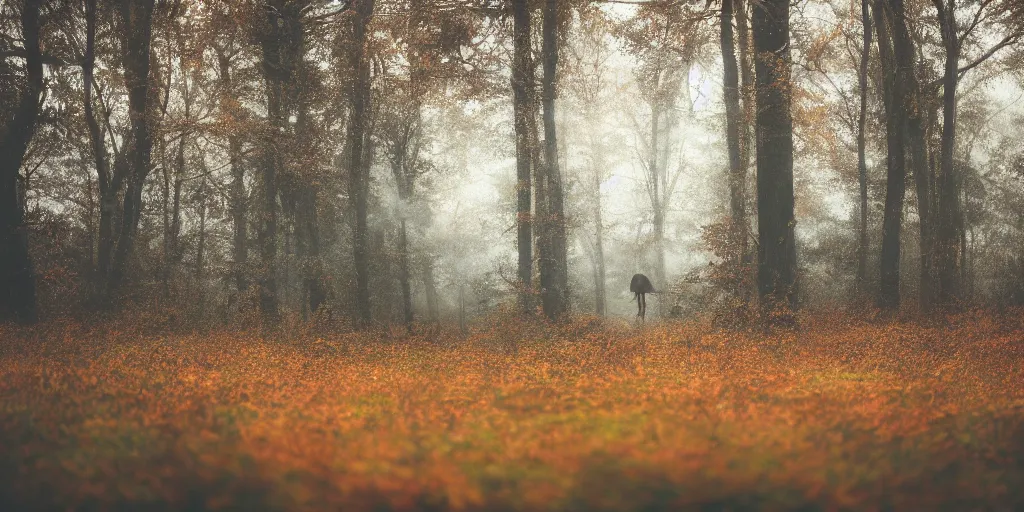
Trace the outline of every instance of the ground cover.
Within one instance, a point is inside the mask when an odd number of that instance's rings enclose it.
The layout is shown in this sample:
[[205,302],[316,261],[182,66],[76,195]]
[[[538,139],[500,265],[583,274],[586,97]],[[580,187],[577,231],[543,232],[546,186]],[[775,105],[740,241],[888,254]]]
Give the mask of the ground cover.
[[868,323],[840,316],[804,318],[799,331],[771,335],[717,331],[702,322],[664,323],[640,328],[586,319],[555,327],[494,318],[465,335],[444,329],[409,337],[381,333],[265,336],[250,332],[160,333],[139,329],[59,323],[29,329],[0,327],[0,501],[37,509],[444,510],[1010,510],[1024,506],[1024,330],[1016,317],[973,313],[933,327],[914,323]]

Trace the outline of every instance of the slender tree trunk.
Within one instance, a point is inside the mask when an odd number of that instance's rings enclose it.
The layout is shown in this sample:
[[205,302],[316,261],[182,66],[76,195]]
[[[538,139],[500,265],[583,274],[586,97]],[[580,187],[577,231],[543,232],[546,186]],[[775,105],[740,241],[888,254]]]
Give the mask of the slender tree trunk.
[[404,218],[400,221],[399,244],[399,268],[400,280],[403,302],[403,319],[407,329],[411,333],[413,329],[414,314],[412,301],[412,297],[409,262],[409,249],[408,244],[406,220]]
[[532,313],[533,234],[532,230],[533,218],[531,214],[532,190],[531,174],[533,161],[529,118],[533,115],[533,89],[535,79],[531,51],[531,14],[527,0],[513,0],[513,39],[514,53],[512,75],[514,125],[516,137],[517,197],[517,228],[518,274],[520,290],[520,305],[524,314]]
[[152,35],[152,16],[154,8],[154,0],[122,0],[122,20],[125,25],[123,64],[128,95],[132,137],[130,170],[126,178],[126,185],[122,206],[121,226],[114,254],[110,276],[108,297],[115,301],[125,278],[128,260],[131,255],[142,208],[142,193],[145,180],[150,170],[152,143],[149,119],[149,91],[150,51]]
[[[736,244],[734,258],[734,263],[741,269],[746,268],[746,243],[748,222],[746,208],[746,172],[747,166],[742,153],[743,139],[740,100],[740,81],[735,46],[732,22],[734,13],[733,9],[735,0],[723,0],[720,21],[720,41],[724,67],[723,80],[726,111],[726,134],[729,162],[729,183],[732,238]],[[742,279],[737,283],[738,289],[733,291],[740,300],[736,313],[743,320],[747,310],[747,302],[746,283]]]
[[558,150],[556,128],[555,100],[557,95],[556,80],[558,57],[557,27],[558,21],[558,6],[556,0],[546,0],[543,16],[542,30],[543,34],[542,54],[543,58],[543,85],[542,89],[545,148],[544,168],[548,191],[548,208],[546,221],[551,251],[540,263],[550,265],[550,282],[542,283],[544,312],[549,319],[554,320],[563,317],[568,311],[567,245],[562,183],[558,160]]
[[758,277],[762,314],[768,324],[793,324],[792,312],[796,306],[796,257],[794,233],[793,148],[793,128],[790,107],[791,67],[789,28],[789,0],[766,0],[754,9],[752,20],[756,61],[755,65],[757,105],[757,170],[759,242],[758,255]]
[[429,255],[424,259],[423,270],[423,281],[425,290],[427,305],[427,309],[430,321],[435,323],[439,321],[439,312],[438,295],[436,281],[434,275],[433,263]]
[[[248,257],[247,236],[247,201],[244,180],[244,168],[241,162],[242,148],[241,140],[236,130],[231,130],[228,135],[230,184],[229,201],[233,232],[232,245],[233,272],[237,292],[242,293],[248,286],[245,268]],[[233,122],[240,122],[237,102],[234,98],[234,86],[231,73],[231,61],[227,54],[218,49],[218,60],[220,75],[221,107],[229,116]]]
[[872,26],[868,0],[861,0],[863,42],[859,72],[860,111],[859,110],[857,141],[858,161],[858,174],[860,201],[860,222],[858,252],[858,261],[856,279],[856,293],[862,297],[866,291],[868,240],[867,222],[868,214],[867,174],[866,151],[866,129],[868,102],[868,71],[872,40]]
[[664,206],[661,200],[661,182],[662,170],[660,166],[660,126],[663,115],[661,106],[662,96],[660,83],[655,83],[656,94],[652,101],[651,143],[649,168],[651,175],[651,199],[653,214],[654,246],[655,254],[655,279],[659,286],[664,286],[665,273],[666,273],[663,241],[664,227]]
[[595,144],[594,150],[596,163],[593,174],[594,201],[592,206],[595,226],[595,241],[594,245],[595,251],[594,260],[595,296],[596,314],[602,317],[606,316],[606,270],[603,241],[604,237],[603,217],[601,195],[601,171],[603,167],[600,144]]
[[460,330],[464,334],[468,332],[467,320],[465,308],[465,283],[459,283],[459,313],[458,318]]
[[98,233],[96,264],[96,272],[94,284],[95,298],[99,303],[107,303],[104,296],[113,248],[113,219],[116,206],[116,188],[120,187],[119,183],[114,183],[104,142],[104,136],[94,113],[92,97],[94,82],[96,25],[97,21],[97,0],[86,0],[85,5],[86,35],[86,45],[82,65],[83,87],[83,111],[89,135],[92,153],[96,166],[100,216],[97,229]]
[[[741,94],[743,102],[743,117],[741,145],[741,160],[746,168],[750,166],[750,149],[753,136],[752,128],[756,111],[755,107],[754,72],[751,56],[750,30],[748,18],[748,10],[746,0],[734,0],[733,7],[733,12],[736,22],[737,41],[739,45],[739,69],[742,89]],[[749,264],[749,251],[745,250]],[[749,244],[744,239],[744,248]]]
[[370,80],[370,72],[366,49],[367,27],[373,14],[374,0],[354,0],[354,10],[352,38],[349,54],[349,64],[355,75],[352,81],[352,89],[350,93],[350,113],[347,144],[350,149],[349,174],[350,199],[353,205],[355,220],[355,227],[353,235],[353,257],[356,274],[355,300],[357,307],[359,324],[363,327],[369,326],[371,319],[371,308],[369,288],[369,245],[367,216],[368,212],[368,180],[369,162],[364,160],[364,139],[369,98]]
[[194,276],[196,280],[197,306],[199,317],[202,318],[205,306],[205,289],[203,281],[204,274],[206,237],[207,214],[208,214],[206,191],[206,184],[205,181],[200,185],[200,191],[199,232],[194,269]]
[[956,3],[952,0],[933,0],[940,21],[942,40],[946,51],[943,81],[943,125],[941,139],[938,203],[938,226],[935,243],[938,281],[938,302],[947,310],[957,305],[962,299],[961,269],[963,257],[963,241],[960,218],[960,204],[959,181],[954,163],[954,156],[956,140],[956,95],[958,84],[958,67],[960,48],[955,15]]
[[24,41],[27,77],[27,88],[20,93],[17,107],[0,143],[0,322],[11,320],[28,323],[37,321],[36,290],[34,272],[28,248],[28,231],[24,217],[24,205],[18,188],[18,178],[23,161],[37,124],[40,98],[44,90],[42,60],[40,41],[40,0],[24,0],[21,10],[22,37]]

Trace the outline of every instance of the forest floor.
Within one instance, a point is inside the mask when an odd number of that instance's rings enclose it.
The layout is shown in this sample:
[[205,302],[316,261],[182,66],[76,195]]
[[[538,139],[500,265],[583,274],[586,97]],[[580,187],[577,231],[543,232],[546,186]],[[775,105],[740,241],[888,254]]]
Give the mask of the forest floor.
[[111,510],[1022,510],[1024,501],[1024,319],[972,313],[939,327],[910,323],[868,323],[841,316],[806,318],[798,331],[769,336],[713,330],[700,322],[650,324],[642,328],[583,319],[557,327],[498,319],[476,326],[468,336],[446,331],[407,337],[383,333],[265,337],[249,333],[161,334],[130,328],[53,324],[29,329],[0,327],[0,501],[18,509]]

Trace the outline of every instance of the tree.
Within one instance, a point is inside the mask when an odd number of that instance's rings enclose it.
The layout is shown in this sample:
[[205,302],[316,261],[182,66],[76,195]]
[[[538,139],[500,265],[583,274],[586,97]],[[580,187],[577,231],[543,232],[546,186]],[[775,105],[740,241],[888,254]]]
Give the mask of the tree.
[[125,179],[125,187],[122,205],[120,233],[113,257],[108,286],[108,300],[115,300],[124,281],[128,262],[137,230],[142,209],[142,195],[144,183],[150,171],[152,144],[151,129],[149,117],[150,61],[150,48],[152,39],[153,15],[155,0],[121,0],[120,15],[123,29],[122,40],[122,62],[129,103],[129,116],[131,124],[130,141],[131,156],[127,160],[128,169]]
[[791,70],[789,27],[789,0],[766,0],[754,9],[752,24],[754,37],[757,115],[756,119],[757,143],[758,238],[758,285],[762,315],[768,323],[792,324],[792,312],[796,306],[796,256],[794,230],[793,152],[793,127],[790,109]]
[[[746,132],[740,102],[740,75],[733,30],[734,4],[739,2],[735,0],[722,0],[722,7],[720,17],[720,43],[723,60],[723,83],[726,112],[726,137],[729,167],[728,177],[730,201],[730,236],[735,253],[731,255],[731,265],[738,269],[741,275],[746,275],[745,270],[748,264],[747,245],[748,231],[749,227],[746,208],[746,196],[747,164],[743,150]],[[739,279],[737,284],[740,289],[734,291],[741,298],[735,311],[741,322],[746,313],[747,299],[745,279]]]
[[518,274],[520,290],[520,306],[525,313],[532,311],[533,217],[531,213],[532,191],[533,147],[535,147],[536,121],[533,116],[535,100],[534,85],[535,79],[531,45],[531,20],[532,16],[527,0],[512,0],[513,28],[513,48],[512,81],[517,177],[517,234]]
[[543,69],[542,92],[543,116],[545,139],[544,160],[538,186],[547,191],[544,197],[548,202],[543,207],[544,216],[539,259],[542,302],[545,315],[552,320],[559,319],[568,312],[568,283],[567,246],[562,180],[559,168],[555,110],[556,88],[556,76],[558,64],[558,6],[556,0],[546,0],[544,5],[542,29],[543,36],[542,53]]
[[[660,2],[642,4],[634,17],[623,24],[618,31],[626,44],[626,50],[638,60],[635,75],[641,95],[650,108],[650,124],[640,129],[646,131],[644,152],[639,157],[644,168],[646,192],[651,205],[652,244],[655,255],[654,278],[655,283],[667,283],[665,245],[667,216],[680,174],[684,169],[685,155],[679,155],[679,163],[672,173],[668,172],[670,156],[677,145],[674,135],[680,120],[680,113],[689,114],[692,107],[689,101],[689,75],[691,66],[705,42],[704,22],[713,16],[706,2]],[[681,93],[685,93],[686,104],[681,109],[677,104]]]
[[361,326],[367,327],[371,320],[369,284],[369,243],[367,218],[368,206],[369,162],[364,150],[364,141],[370,96],[370,69],[366,46],[367,28],[373,16],[374,0],[353,0],[353,12],[350,39],[347,50],[349,68],[354,74],[351,80],[349,95],[349,123],[347,131],[346,148],[348,156],[349,194],[355,219],[353,235],[353,260],[356,273],[355,301],[357,306],[357,318]]
[[[880,265],[880,284],[878,304],[881,309],[891,311],[900,306],[900,238],[902,225],[906,170],[905,143],[907,96],[906,89],[911,86],[907,82],[908,74],[914,72],[903,65],[905,60],[902,56],[910,52],[904,46],[911,43],[905,39],[906,32],[894,29],[896,33],[891,38],[888,27],[894,26],[903,19],[903,0],[887,0],[886,4],[876,3],[874,11],[874,24],[878,34],[878,44],[884,84],[884,102],[886,114],[887,167],[886,192]],[[926,229],[926,214],[921,210],[922,240]]]
[[39,119],[40,99],[44,91],[43,72],[43,61],[40,43],[41,24],[40,13],[42,0],[23,0],[21,7],[20,21],[25,57],[25,81],[15,86],[19,91],[12,117],[3,120],[3,130],[0,134],[0,290],[0,321],[13,320],[24,322],[33,322],[37,319],[35,278],[28,248],[28,234],[24,219],[24,206],[19,189],[19,175],[25,155]]
[[860,218],[857,261],[856,286],[857,295],[863,295],[866,287],[867,271],[868,236],[868,201],[866,143],[866,129],[868,113],[868,75],[872,38],[872,29],[869,0],[861,0],[862,39],[863,43],[861,51],[858,78],[860,103],[857,132],[858,179],[859,189],[859,214]]

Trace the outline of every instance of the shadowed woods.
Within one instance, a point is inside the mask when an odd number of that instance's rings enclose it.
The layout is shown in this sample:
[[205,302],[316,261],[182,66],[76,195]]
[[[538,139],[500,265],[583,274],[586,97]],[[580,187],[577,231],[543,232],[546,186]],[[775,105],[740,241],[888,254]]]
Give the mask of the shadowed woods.
[[944,329],[905,323],[870,325],[839,316],[801,317],[802,331],[763,338],[711,329],[701,322],[651,324],[643,329],[585,319],[554,327],[498,317],[472,326],[467,336],[448,331],[390,340],[369,333],[266,339],[244,333],[156,334],[67,324],[0,331],[8,343],[0,356],[0,499],[24,509],[271,510],[925,510],[1011,510],[1024,504],[1024,389],[1024,328],[1018,316],[955,317]]

